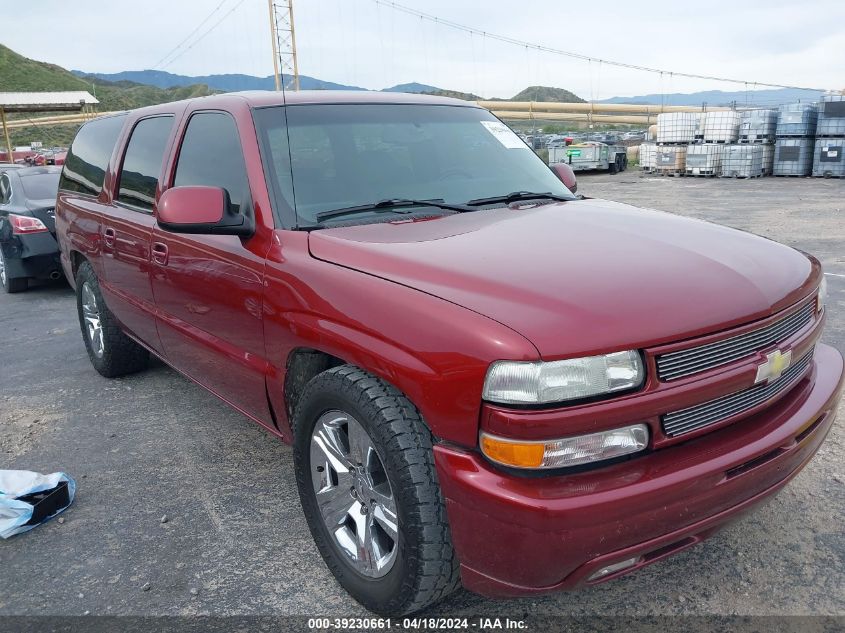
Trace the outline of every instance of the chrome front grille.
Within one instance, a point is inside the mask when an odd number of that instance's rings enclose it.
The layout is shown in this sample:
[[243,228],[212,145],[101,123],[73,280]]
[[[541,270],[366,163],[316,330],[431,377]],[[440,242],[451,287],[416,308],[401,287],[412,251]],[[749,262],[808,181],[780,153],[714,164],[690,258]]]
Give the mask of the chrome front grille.
[[661,355],[656,358],[658,377],[661,381],[670,381],[684,377],[741,359],[790,337],[812,321],[815,310],[815,301],[810,301],[796,312],[765,327],[715,342]]
[[724,396],[692,407],[665,414],[661,417],[664,433],[669,437],[676,437],[712,425],[749,410],[784,392],[801,378],[812,360],[812,350],[794,363],[776,380],[766,383],[761,383],[747,389]]

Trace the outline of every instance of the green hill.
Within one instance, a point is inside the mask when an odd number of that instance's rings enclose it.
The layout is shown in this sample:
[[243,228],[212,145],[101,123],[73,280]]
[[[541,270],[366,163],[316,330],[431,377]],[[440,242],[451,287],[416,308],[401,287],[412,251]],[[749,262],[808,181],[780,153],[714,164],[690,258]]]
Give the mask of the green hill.
[[451,90],[440,89],[433,91],[420,93],[423,94],[437,96],[448,97],[470,101],[478,101],[483,99],[480,96],[470,93]]
[[560,88],[541,86],[532,86],[523,90],[511,98],[510,101],[523,102],[521,101],[552,102],[582,103],[587,102],[573,93],[567,90]]
[[[164,89],[125,81],[114,83],[88,77],[81,78],[56,65],[32,60],[16,53],[7,47],[0,45],[0,91],[73,91],[84,90],[94,94],[100,102],[98,110],[102,112],[128,109],[211,94],[217,92],[202,84]],[[20,145],[39,139],[46,145],[68,145],[79,126],[73,125],[37,126],[13,129],[11,133],[13,144]],[[15,120],[27,117],[9,115]],[[29,117],[45,116],[38,113]]]

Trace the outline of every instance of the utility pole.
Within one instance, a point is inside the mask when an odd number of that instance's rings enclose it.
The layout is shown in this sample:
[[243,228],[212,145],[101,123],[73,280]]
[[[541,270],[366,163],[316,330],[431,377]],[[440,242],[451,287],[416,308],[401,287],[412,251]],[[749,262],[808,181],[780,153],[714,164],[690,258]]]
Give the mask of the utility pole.
[[[291,87],[298,91],[300,87],[296,48],[296,44],[293,11],[293,0],[268,0],[270,18],[274,69],[276,91]],[[289,84],[284,84],[284,77],[286,73],[292,77]]]

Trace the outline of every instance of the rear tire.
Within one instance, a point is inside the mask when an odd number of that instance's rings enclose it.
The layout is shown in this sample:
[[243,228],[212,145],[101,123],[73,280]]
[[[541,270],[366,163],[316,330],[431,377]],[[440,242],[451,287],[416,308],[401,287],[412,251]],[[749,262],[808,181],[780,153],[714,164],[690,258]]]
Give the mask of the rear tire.
[[609,173],[611,174],[615,174],[619,171],[619,167],[617,162],[615,161],[610,163],[609,164]]
[[[293,423],[297,483],[304,513],[319,551],[340,585],[367,609],[385,616],[398,616],[418,611],[443,599],[459,586],[459,572],[433,459],[432,436],[415,407],[394,387],[354,366],[346,365],[323,371],[307,385],[298,404]],[[384,524],[384,508],[389,504],[395,511],[393,524]],[[364,546],[356,552],[345,544],[361,542]],[[367,543],[374,533],[380,541],[370,547]],[[368,446],[363,454],[371,456],[361,461],[360,445]],[[361,527],[369,520],[372,528]]]
[[149,352],[131,339],[123,332],[114,316],[108,309],[102,296],[98,281],[91,265],[86,261],[81,264],[76,276],[78,318],[89,359],[96,370],[105,377],[112,378],[134,373],[147,368],[149,360]]
[[6,293],[16,293],[24,291],[28,288],[28,278],[24,277],[16,278],[9,277],[5,257],[0,247],[0,280]]

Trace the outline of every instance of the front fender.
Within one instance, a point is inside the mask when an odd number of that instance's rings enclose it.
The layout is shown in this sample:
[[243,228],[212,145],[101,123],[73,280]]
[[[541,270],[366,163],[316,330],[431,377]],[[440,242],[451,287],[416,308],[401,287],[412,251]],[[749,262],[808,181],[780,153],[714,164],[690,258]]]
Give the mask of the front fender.
[[307,236],[301,233],[285,232],[285,245],[272,248],[267,262],[264,310],[267,354],[271,366],[269,394],[282,432],[288,439],[291,435],[282,390],[288,358],[295,349],[308,348],[324,352],[373,373],[402,391],[418,408],[436,437],[468,447],[476,446],[484,376],[491,362],[498,359],[533,360],[540,358],[536,348],[520,334],[495,321],[457,305],[408,287],[311,257],[307,250]]

